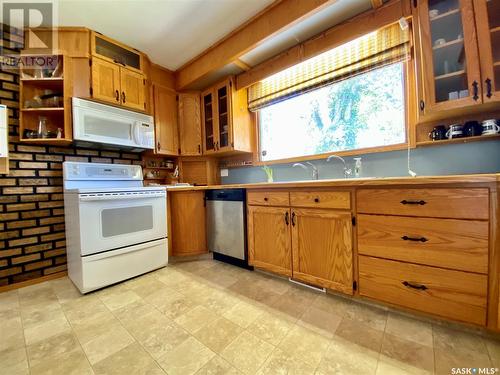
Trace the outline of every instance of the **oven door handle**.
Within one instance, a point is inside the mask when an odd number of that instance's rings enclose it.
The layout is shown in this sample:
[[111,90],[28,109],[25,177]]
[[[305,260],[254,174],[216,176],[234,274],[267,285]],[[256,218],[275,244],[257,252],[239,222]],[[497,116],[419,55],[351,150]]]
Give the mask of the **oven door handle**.
[[81,202],[102,201],[123,200],[127,199],[128,200],[132,200],[152,198],[166,198],[166,192],[157,192],[155,193],[150,193],[146,194],[142,193],[118,194],[94,194],[80,195],[79,199]]

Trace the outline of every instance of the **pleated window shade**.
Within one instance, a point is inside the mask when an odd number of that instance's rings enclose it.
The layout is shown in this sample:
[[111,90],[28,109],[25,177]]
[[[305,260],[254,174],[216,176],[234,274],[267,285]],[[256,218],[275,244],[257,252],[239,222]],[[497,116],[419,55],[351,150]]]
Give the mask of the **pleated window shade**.
[[402,30],[398,22],[359,38],[300,63],[254,84],[248,88],[248,109],[254,111],[304,93],[383,66],[408,59],[410,55],[410,33],[409,28]]

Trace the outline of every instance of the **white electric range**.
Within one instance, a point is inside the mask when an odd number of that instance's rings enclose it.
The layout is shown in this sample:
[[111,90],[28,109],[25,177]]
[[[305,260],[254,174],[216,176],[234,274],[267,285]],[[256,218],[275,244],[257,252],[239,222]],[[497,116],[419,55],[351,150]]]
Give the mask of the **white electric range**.
[[166,189],[162,187],[143,187],[142,167],[135,165],[129,165],[71,162],[64,162],[63,167],[66,238],[67,245],[68,275],[80,292],[85,293],[119,282],[164,266],[168,264]]

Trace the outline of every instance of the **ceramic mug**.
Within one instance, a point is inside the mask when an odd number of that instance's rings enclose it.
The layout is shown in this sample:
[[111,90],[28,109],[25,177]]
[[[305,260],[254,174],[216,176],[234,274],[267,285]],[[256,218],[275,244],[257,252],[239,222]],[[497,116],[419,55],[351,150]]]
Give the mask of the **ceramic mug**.
[[442,38],[435,40],[434,44],[435,46],[439,46],[444,44],[446,43],[446,39]]
[[474,121],[469,121],[464,124],[463,129],[463,135],[467,137],[474,136],[478,136],[482,134],[482,125],[478,123],[480,122]]
[[446,129],[444,125],[440,125],[435,127],[434,128],[429,134],[429,138],[434,141],[438,140],[442,140],[446,138]]
[[450,139],[462,137],[463,135],[463,126],[460,124],[453,124],[452,126],[451,124],[446,134],[446,137]]
[[498,126],[496,120],[494,119],[489,119],[482,122],[482,135],[489,135],[496,134],[500,132],[500,126]]

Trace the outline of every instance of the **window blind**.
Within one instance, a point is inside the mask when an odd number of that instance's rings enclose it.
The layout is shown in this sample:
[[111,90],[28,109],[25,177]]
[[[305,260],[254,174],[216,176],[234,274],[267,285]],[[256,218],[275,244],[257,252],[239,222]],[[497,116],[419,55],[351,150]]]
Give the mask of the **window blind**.
[[251,111],[256,111],[262,108],[315,89],[350,77],[382,66],[407,59],[410,52],[410,35],[409,28],[402,30],[398,22],[356,39],[338,47],[314,57],[273,75],[253,85],[248,88],[248,106]]

